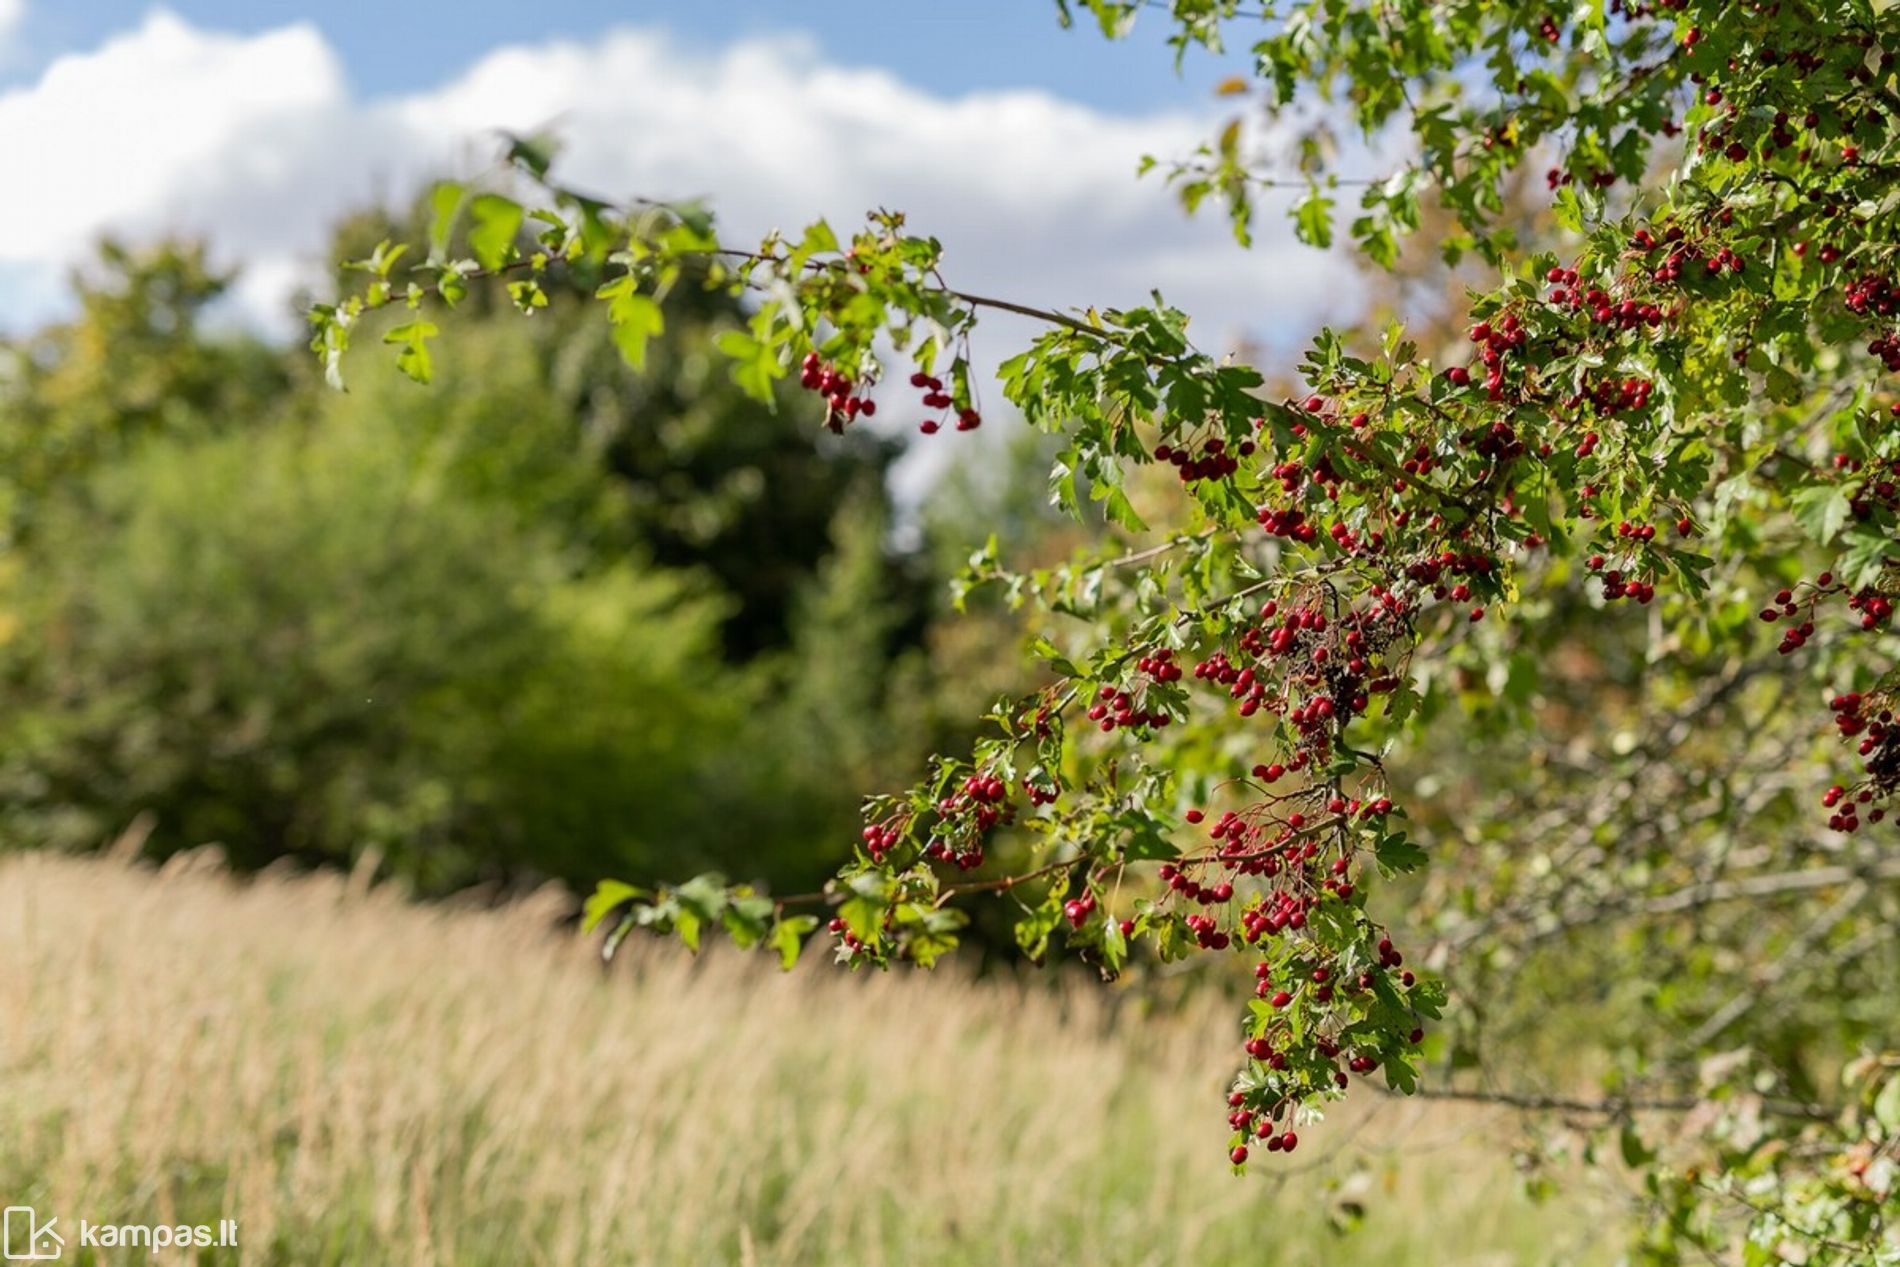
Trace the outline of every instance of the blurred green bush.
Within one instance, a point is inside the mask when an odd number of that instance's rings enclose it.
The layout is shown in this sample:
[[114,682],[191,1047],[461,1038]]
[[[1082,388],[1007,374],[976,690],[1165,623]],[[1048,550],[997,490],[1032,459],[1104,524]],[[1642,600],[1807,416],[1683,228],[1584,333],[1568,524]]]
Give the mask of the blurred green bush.
[[458,471],[468,431],[391,428],[360,407],[334,411],[312,427],[285,425],[206,440],[152,442],[42,520],[31,567],[15,570],[6,587],[15,627],[3,653],[9,705],[0,742],[0,794],[12,835],[53,844],[93,845],[144,811],[154,816],[158,848],[215,841],[246,867],[282,856],[339,861],[372,844],[430,888],[512,868],[582,879],[619,865],[665,873],[719,859],[710,837],[795,849],[789,831],[818,825],[808,797],[771,785],[773,772],[727,761],[763,684],[717,660],[718,600],[688,578],[628,563],[578,574],[562,544],[525,509],[471,487]]
[[681,876],[703,868],[799,886],[827,872],[852,840],[858,796],[920,762],[934,723],[922,646],[931,588],[890,546],[886,447],[864,442],[817,453],[798,400],[778,417],[746,406],[702,346],[734,314],[688,305],[655,350],[655,381],[637,395],[610,347],[569,340],[560,301],[525,339],[516,317],[471,310],[437,389],[422,392],[381,366],[338,396],[313,381],[300,350],[203,333],[201,315],[226,286],[189,247],[110,251],[80,287],[78,317],[0,349],[0,483],[12,546],[0,559],[0,825],[8,845],[96,848],[142,820],[154,855],[214,842],[241,868],[285,858],[345,865],[372,849],[426,891],[553,876],[586,887],[605,873]]

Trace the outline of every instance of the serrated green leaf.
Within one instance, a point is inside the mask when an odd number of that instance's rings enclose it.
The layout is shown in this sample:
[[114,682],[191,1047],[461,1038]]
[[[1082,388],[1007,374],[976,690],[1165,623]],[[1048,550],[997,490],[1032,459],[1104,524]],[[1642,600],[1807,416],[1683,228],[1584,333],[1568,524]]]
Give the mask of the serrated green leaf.
[[647,896],[644,890],[617,880],[601,880],[583,905],[582,933],[592,933],[608,915],[627,903]]
[[461,183],[446,181],[435,185],[430,195],[431,221],[429,234],[430,248],[430,262],[439,264],[445,261],[456,225],[467,196],[467,190]]
[[1846,490],[1838,485],[1829,484],[1798,489],[1792,494],[1790,501],[1796,521],[1819,544],[1828,544],[1839,534],[1851,515],[1851,504]]
[[520,204],[501,195],[485,193],[476,197],[469,203],[468,210],[471,222],[467,237],[470,250],[484,269],[495,270],[507,261],[524,218],[524,210]]
[[768,940],[768,946],[779,955],[782,969],[788,971],[797,963],[807,937],[818,927],[818,917],[807,915],[785,917],[772,927]]

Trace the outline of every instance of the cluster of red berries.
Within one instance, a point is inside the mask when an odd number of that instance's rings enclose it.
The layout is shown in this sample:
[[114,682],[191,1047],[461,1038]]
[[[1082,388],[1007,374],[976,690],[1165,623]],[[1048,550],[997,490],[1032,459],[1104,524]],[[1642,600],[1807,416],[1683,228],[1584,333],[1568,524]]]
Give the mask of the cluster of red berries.
[[[1305,931],[1322,903],[1344,904],[1332,921],[1349,920],[1365,936],[1364,950],[1348,956],[1305,939],[1287,941],[1254,966],[1255,995],[1264,1005],[1243,1044],[1249,1063],[1227,1099],[1228,1123],[1241,1137],[1229,1142],[1229,1160],[1244,1164],[1249,1146],[1266,1139],[1268,1151],[1285,1152],[1299,1143],[1285,1119],[1295,1106],[1312,1096],[1345,1088],[1352,1074],[1370,1074],[1396,1049],[1377,1039],[1345,1037],[1364,1005],[1365,995],[1393,988],[1410,991],[1419,983],[1392,942],[1354,905],[1352,846],[1345,835],[1330,843],[1325,839],[1334,829],[1391,813],[1392,801],[1383,796],[1348,799],[1341,791],[1314,784],[1239,810],[1224,811],[1210,823],[1209,812],[1193,807],[1184,814],[1189,825],[1206,825],[1219,850],[1161,865],[1158,874],[1168,890],[1165,900],[1192,905],[1179,919],[1199,948],[1222,952]],[[1285,761],[1255,765],[1254,778],[1270,785],[1308,764],[1302,751]],[[1267,883],[1242,901],[1236,885],[1250,876],[1266,877]],[[1416,1027],[1400,1040],[1416,1047],[1425,1034]],[[1339,964],[1350,959],[1370,966],[1343,974]]]
[[1787,623],[1778,650],[1785,656],[1805,645],[1815,632],[1814,613],[1820,601],[1828,597],[1844,597],[1849,611],[1855,614],[1863,631],[1872,632],[1888,625],[1894,613],[1894,602],[1888,595],[1865,587],[1853,592],[1845,585],[1837,585],[1832,572],[1823,572],[1798,602],[1794,589],[1788,588],[1779,589],[1771,604],[1760,609],[1759,616],[1764,623]]
[[1213,915],[1195,913],[1187,915],[1183,922],[1194,935],[1198,946],[1203,949],[1215,951],[1226,950],[1231,943],[1229,934],[1219,928],[1218,921]]
[[1467,433],[1462,439],[1463,445],[1501,466],[1525,455],[1528,450],[1513,426],[1501,419]]
[[959,849],[943,838],[933,838],[924,849],[925,857],[931,860],[952,864],[965,871],[973,870],[981,866],[986,858],[981,842]]
[[[919,426],[919,430],[926,435],[935,434],[940,430],[954,404],[954,398],[944,390],[945,386],[941,379],[919,371],[910,375],[910,384],[924,393],[920,402],[927,409],[937,411],[937,416],[926,418]],[[982,420],[980,413],[972,407],[965,407],[955,412],[956,430],[969,431],[980,427]]]
[[[1334,716],[1335,708],[1331,698],[1323,693],[1311,697],[1303,704],[1288,710],[1287,720],[1294,725],[1302,739],[1310,740],[1330,732],[1328,724]],[[1364,707],[1363,696],[1358,703],[1360,708]]]
[[1726,246],[1721,248],[1705,261],[1705,271],[1712,275],[1718,275],[1726,271],[1732,274],[1739,274],[1745,271],[1745,258]]
[[828,921],[827,931],[841,939],[842,946],[847,954],[854,956],[863,949],[863,943],[851,930],[843,918],[834,916]]
[[1574,394],[1566,402],[1566,407],[1576,409],[1588,401],[1600,415],[1613,415],[1625,412],[1639,412],[1647,408],[1654,385],[1648,380],[1633,377],[1625,379],[1610,378],[1597,381],[1590,386],[1586,394]]
[[1119,729],[1162,728],[1171,724],[1172,718],[1164,712],[1137,707],[1135,696],[1130,692],[1104,684],[1098,691],[1096,701],[1087,712],[1088,718],[1098,724],[1101,730],[1106,733]]
[[1247,439],[1230,449],[1226,441],[1218,436],[1204,441],[1198,456],[1184,446],[1158,445],[1154,451],[1155,460],[1173,464],[1182,483],[1191,483],[1203,480],[1226,478],[1238,472],[1240,459],[1252,456],[1257,447],[1255,441]]
[[[1579,284],[1577,271],[1553,267],[1547,274],[1548,279],[1562,279],[1565,284],[1553,288],[1546,300],[1553,305],[1587,313],[1593,322],[1626,330],[1660,327],[1666,315],[1659,305],[1627,298],[1620,300],[1595,285],[1584,287]],[[1669,281],[1679,275],[1680,256],[1664,263],[1658,271],[1657,281]],[[1639,231],[1636,242],[1653,241],[1646,231]]]
[[1008,821],[1013,817],[1013,808],[1007,801],[1007,786],[999,775],[979,771],[966,777],[958,791],[937,801],[938,830],[925,847],[925,858],[952,864],[965,871],[980,867],[984,860],[983,837],[1000,823]]
[[1861,627],[1864,631],[1872,631],[1888,623],[1893,613],[1893,606],[1889,599],[1882,595],[1870,592],[1864,592],[1848,597],[1848,608],[1860,615]]
[[[1853,794],[1839,784],[1830,787],[1822,798],[1822,806],[1831,811],[1827,822],[1831,829],[1850,834],[1860,829],[1859,807],[1868,805],[1877,797],[1889,797],[1900,785],[1900,730],[1895,730],[1893,713],[1882,701],[1851,692],[1835,696],[1829,703],[1840,738],[1854,744],[1858,756],[1862,759],[1866,778]],[[1885,817],[1884,806],[1871,806],[1867,821],[1877,823]]]
[[[1579,173],[1565,171],[1555,166],[1546,171],[1547,187],[1552,191],[1575,183]],[[1617,178],[1612,171],[1587,171],[1581,174],[1585,185],[1600,188],[1607,188],[1615,184]]]
[[1063,912],[1065,918],[1074,929],[1082,928],[1097,909],[1097,901],[1093,892],[1086,892],[1079,898],[1070,899],[1064,903]]
[[881,866],[887,856],[903,838],[902,823],[894,819],[881,824],[868,825],[862,829],[861,837],[871,861]]
[[1308,520],[1305,512],[1297,507],[1282,509],[1264,507],[1258,512],[1257,520],[1270,535],[1294,540],[1302,544],[1308,544],[1317,539],[1318,531],[1314,524]]
[[1883,365],[1889,372],[1900,373],[1900,334],[1890,333],[1873,338],[1868,345],[1868,352],[1882,361]]
[[1623,520],[1618,523],[1615,530],[1619,538],[1638,543],[1649,543],[1654,541],[1657,534],[1656,525],[1630,520]]
[[1243,669],[1234,665],[1224,652],[1215,652],[1209,657],[1197,663],[1194,668],[1194,678],[1229,687],[1233,698],[1241,700],[1239,711],[1241,716],[1250,717],[1258,711],[1266,695],[1266,681],[1256,675],[1251,667]]
[[1202,905],[1209,905],[1230,901],[1234,891],[1231,883],[1223,882],[1213,885],[1203,885],[1191,878],[1186,869],[1167,862],[1159,868],[1158,878],[1169,887],[1170,891],[1184,900]]
[[[1246,1137],[1269,1140],[1268,1151],[1288,1151],[1299,1142],[1293,1131],[1280,1132],[1280,1124],[1293,1103],[1326,1087],[1346,1088],[1350,1074],[1367,1075],[1379,1069],[1381,1058],[1378,1050],[1362,1047],[1348,1051],[1339,1034],[1318,1030],[1311,1009],[1326,1010],[1337,997],[1333,969],[1327,963],[1296,960],[1289,966],[1296,979],[1276,984],[1269,960],[1255,964],[1256,993],[1276,1015],[1287,1013],[1297,1005],[1305,1010],[1300,1026],[1278,1016],[1244,1040],[1242,1046],[1250,1065],[1227,1098],[1228,1124],[1243,1137],[1230,1145],[1229,1157],[1237,1166],[1246,1160]],[[1361,993],[1377,988],[1379,974],[1397,966],[1398,956],[1387,938],[1380,938],[1381,965],[1342,984],[1345,991]],[[1404,1041],[1414,1048],[1423,1041],[1424,1030],[1415,1026]],[[1400,977],[1406,989],[1415,983],[1409,971]]]
[[1157,682],[1166,683],[1176,682],[1182,679],[1184,672],[1176,661],[1176,652],[1171,648],[1161,648],[1137,660],[1137,669]]
[[[1294,1151],[1298,1143],[1297,1133],[1290,1129],[1282,1132],[1272,1116],[1263,1114],[1257,1115],[1253,1110],[1236,1107],[1228,1116],[1228,1124],[1243,1135],[1251,1134],[1266,1141],[1264,1147],[1269,1153]],[[1239,1166],[1247,1161],[1250,1154],[1247,1144],[1237,1144],[1230,1148],[1228,1155],[1234,1165]],[[1234,1092],[1229,1098],[1230,1107],[1245,1104],[1244,1093]]]
[[[1777,651],[1785,656],[1801,648],[1814,633],[1813,611],[1819,596],[1819,591],[1808,596],[1804,608],[1797,605],[1793,589],[1783,587],[1774,597],[1773,604],[1760,609],[1759,618],[1766,623],[1788,622]],[[1822,573],[1819,579],[1819,587],[1831,586],[1833,578],[1831,573]]]
[[[1267,894],[1256,904],[1248,906],[1241,914],[1241,925],[1246,943],[1252,945],[1287,928],[1302,929],[1306,922],[1306,912],[1319,901],[1315,895],[1296,896],[1283,888]],[[1260,997],[1267,997],[1268,985],[1263,979],[1256,988]]]
[[[1396,680],[1388,676],[1373,676],[1375,663],[1386,647],[1406,628],[1414,607],[1382,586],[1374,586],[1371,607],[1346,611],[1334,622],[1315,603],[1292,607],[1283,614],[1277,601],[1269,601],[1261,607],[1258,620],[1240,632],[1237,649],[1255,663],[1237,665],[1224,650],[1214,652],[1195,666],[1195,677],[1225,688],[1244,718],[1263,710],[1283,716],[1298,729],[1305,749],[1315,759],[1326,760],[1336,729],[1368,709],[1370,695],[1395,690]],[[1269,691],[1270,664],[1284,663],[1285,688],[1278,696]]]
[[[1699,150],[1722,149],[1726,157],[1735,162],[1745,161],[1751,151],[1740,139],[1731,139],[1736,128],[1744,123],[1744,118],[1731,103],[1727,118],[1722,126],[1710,128],[1699,141]],[[1793,125],[1789,112],[1782,110],[1775,113],[1761,141],[1761,157],[1765,160],[1773,159],[1778,151],[1795,148],[1800,142],[1791,129]],[[1790,61],[1807,69],[1809,61],[1818,66],[1820,59],[1798,52],[1790,56]],[[1806,164],[1813,159],[1812,146],[1802,146],[1796,156],[1798,162]],[[1808,112],[1802,125],[1810,130],[1819,122],[1818,113]],[[1710,89],[1717,99],[1708,104],[1720,104],[1719,89]],[[1764,53],[1764,60],[1774,60],[1773,52]]]
[[[1900,482],[1895,479],[1900,473],[1900,459],[1873,459],[1871,471],[1868,462],[1845,453],[1836,453],[1833,459],[1834,468],[1860,480],[1849,492],[1850,511],[1855,518],[1863,520],[1871,515],[1876,504],[1891,509],[1900,509]],[[1890,411],[1894,417],[1900,418],[1900,405]]]
[[1585,563],[1591,572],[1602,572],[1602,595],[1607,602],[1627,598],[1632,599],[1645,606],[1654,598],[1655,588],[1652,580],[1646,581],[1629,579],[1621,569],[1604,570],[1606,561],[1603,555],[1593,553]]
[[1024,791],[1031,805],[1037,807],[1055,803],[1060,798],[1062,789],[1059,784],[1052,781],[1040,783],[1030,776],[1025,776],[1022,783]]
[[[1299,460],[1290,460],[1278,464],[1272,468],[1271,475],[1281,481],[1281,492],[1289,495],[1297,493],[1310,474]],[[1337,491],[1330,487],[1339,481],[1340,475],[1331,467],[1329,458],[1322,454],[1310,475],[1315,482],[1320,485],[1327,496],[1336,498]]]
[[[1473,592],[1467,583],[1457,582],[1447,585],[1444,578],[1448,576],[1474,577],[1488,574],[1496,568],[1496,559],[1480,553],[1458,553],[1447,549],[1434,554],[1428,554],[1407,564],[1405,571],[1406,577],[1422,586],[1429,586],[1434,599],[1462,603],[1470,600]],[[1483,619],[1483,606],[1475,606],[1468,612],[1468,618],[1473,624]]]
[[1869,273],[1845,286],[1842,298],[1848,309],[1858,315],[1893,316],[1900,308],[1900,289],[1896,289],[1890,277]]
[[1469,331],[1470,340],[1481,347],[1480,358],[1487,370],[1485,385],[1489,400],[1496,401],[1503,399],[1503,373],[1505,357],[1522,348],[1526,342],[1527,336],[1515,314],[1507,311],[1494,323],[1487,321],[1477,323]]
[[802,361],[800,380],[801,386],[822,396],[826,403],[825,427],[835,432],[841,432],[844,426],[861,416],[872,417],[877,411],[876,402],[858,391],[859,385],[850,376],[823,362],[816,352],[808,352]]

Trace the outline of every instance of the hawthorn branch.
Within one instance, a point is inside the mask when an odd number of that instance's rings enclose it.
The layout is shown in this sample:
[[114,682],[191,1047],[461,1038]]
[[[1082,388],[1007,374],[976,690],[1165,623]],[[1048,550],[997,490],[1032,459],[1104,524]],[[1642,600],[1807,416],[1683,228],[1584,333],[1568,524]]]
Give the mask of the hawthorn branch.
[[[1584,907],[1560,912],[1552,923],[1531,926],[1524,931],[1523,945],[1535,944],[1580,928],[1608,921],[1683,913],[1735,901],[1759,901],[1851,884],[1900,880],[1900,857],[1858,865],[1834,865],[1760,874],[1695,884],[1649,896],[1616,895]],[[1458,927],[1439,939],[1439,944],[1456,951],[1497,930],[1534,921],[1533,913],[1520,913],[1510,918],[1488,918]]]
[[[1698,1097],[1663,1097],[1613,1096],[1591,1099],[1506,1090],[1419,1087],[1412,1094],[1419,1098],[1497,1105],[1527,1112],[1554,1112],[1615,1119],[1643,1112],[1686,1113],[1703,1107],[1712,1101]],[[1815,1121],[1832,1121],[1837,1113],[1823,1105],[1787,1099],[1765,1099],[1759,1102],[1762,1111],[1775,1116]]]
[[1118,569],[1138,565],[1163,556],[1185,546],[1209,540],[1215,536],[1217,531],[1213,526],[1200,532],[1180,534],[1154,546],[1122,555],[1095,565],[1095,569]]
[[1689,1049],[1699,1048],[1712,1041],[1764,1000],[1769,990],[1776,985],[1818,945],[1846,920],[1867,896],[1870,886],[1866,880],[1859,879],[1848,885],[1839,898],[1774,959],[1756,980],[1736,993],[1729,1001],[1706,1019],[1685,1041]]
[[[972,307],[1007,312],[1065,328],[1109,342],[1117,342],[1112,332],[1065,313],[999,298],[979,295],[945,286],[927,288],[935,293]],[[455,274],[459,280],[468,282],[488,280],[532,269],[547,273],[567,262],[552,258],[538,261],[531,255],[490,267],[480,267]],[[759,263],[783,263],[782,259],[759,252],[720,247],[679,253]],[[409,299],[409,292],[392,288],[389,295],[377,301],[364,303],[363,312],[377,311]],[[842,267],[838,261],[814,260],[804,266],[811,271],[836,271]],[[415,293],[418,298],[441,298],[441,282],[420,286]]]

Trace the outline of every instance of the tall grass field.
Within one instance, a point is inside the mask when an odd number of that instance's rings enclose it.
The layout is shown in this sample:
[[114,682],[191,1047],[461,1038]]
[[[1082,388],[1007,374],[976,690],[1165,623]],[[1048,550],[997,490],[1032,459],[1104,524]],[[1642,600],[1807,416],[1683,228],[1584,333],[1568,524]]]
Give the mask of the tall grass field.
[[236,1251],[77,1251],[64,1261],[347,1265],[697,1264],[1255,1264],[1414,1265],[1608,1263],[1615,1255],[1578,1196],[1534,1206],[1518,1194],[1506,1145],[1513,1123],[1472,1106],[1402,1104],[1370,1095],[1309,1132],[1300,1152],[1237,1180],[1226,1165],[1221,1093],[1235,1053],[1232,1001],[1210,997],[1160,1021],[1135,1015],[1136,996],[1089,984],[974,980],[956,971],[862,976],[813,962],[784,975],[767,959],[633,942],[613,968],[558,922],[555,897],[492,908],[410,904],[391,891],[332,875],[233,880],[202,855],[153,871],[106,858],[0,855],[0,1197],[75,1222],[239,1222]]

